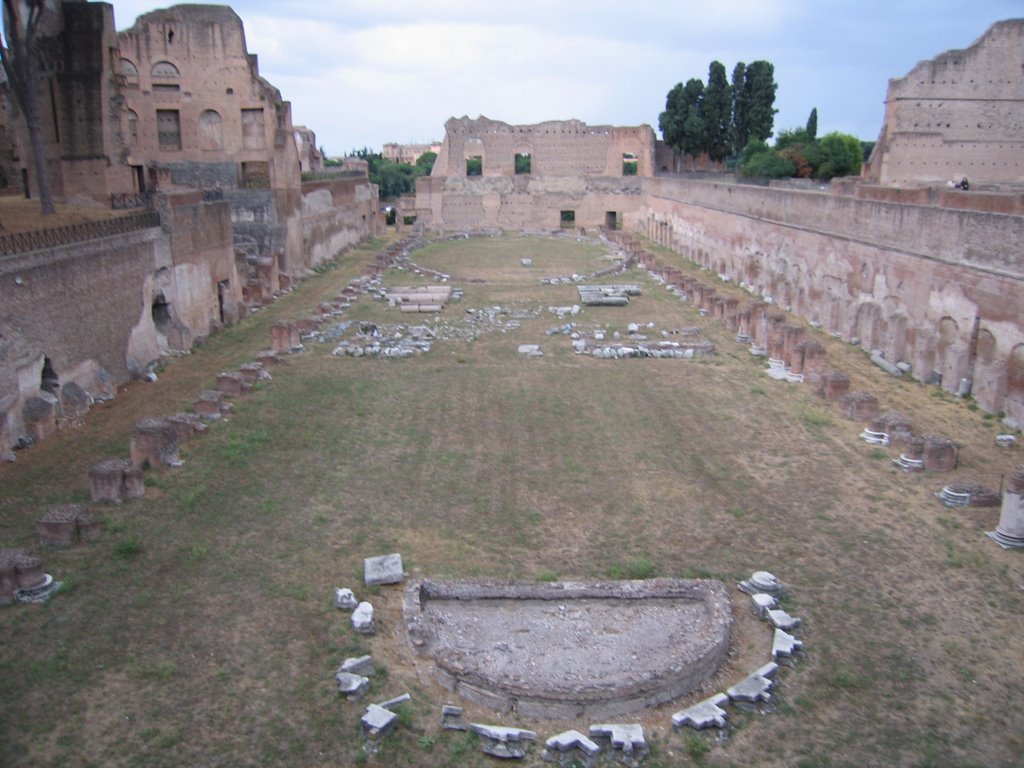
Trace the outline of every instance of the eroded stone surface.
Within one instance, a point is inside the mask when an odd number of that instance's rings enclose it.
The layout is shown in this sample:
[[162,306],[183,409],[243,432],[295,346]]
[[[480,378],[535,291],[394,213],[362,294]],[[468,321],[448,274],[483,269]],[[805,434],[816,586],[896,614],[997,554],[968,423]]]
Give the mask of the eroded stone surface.
[[400,553],[364,558],[364,581],[367,586],[400,583],[404,578],[402,561]]
[[716,670],[727,653],[731,626],[731,612],[725,587],[718,582],[659,579],[642,582],[566,583],[508,583],[492,581],[416,582],[407,587],[405,611],[410,640],[419,652],[434,657],[436,678],[450,690],[499,711],[515,711],[532,718],[609,717],[669,701],[695,688]]

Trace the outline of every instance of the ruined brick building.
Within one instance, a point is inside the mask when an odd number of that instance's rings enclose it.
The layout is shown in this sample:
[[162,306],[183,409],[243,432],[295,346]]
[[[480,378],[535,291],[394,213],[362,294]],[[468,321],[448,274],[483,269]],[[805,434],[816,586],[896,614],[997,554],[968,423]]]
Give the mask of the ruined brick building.
[[[166,354],[189,349],[193,342],[271,298],[293,278],[377,232],[377,190],[362,170],[304,183],[301,173],[323,170],[313,131],[292,125],[290,104],[260,75],[256,57],[247,51],[242,20],[228,6],[182,5],[145,14],[129,29],[116,33],[110,4],[70,0],[46,5],[42,43],[49,67],[40,87],[47,164],[57,200],[120,207],[142,206],[136,215],[34,244],[0,239],[0,456],[19,435],[52,431],[62,412],[62,398],[72,384],[94,395],[116,391],[116,386]],[[14,100],[7,97],[0,136],[0,168],[10,191],[35,193],[27,132]]]
[[[983,408],[1024,422],[1024,116],[1024,19],[999,22],[968,49],[947,52],[890,82],[885,126],[862,179],[836,180],[827,191],[755,186],[655,173],[657,149],[650,127],[616,128],[567,121],[518,126],[481,118],[448,120],[443,146],[431,177],[417,180],[417,224],[428,229],[556,229],[567,222],[586,230],[619,225],[640,232],[664,246],[841,337],[881,351],[888,361],[910,363],[914,376],[956,392],[968,387]],[[946,180],[968,176],[971,191],[947,188]],[[635,163],[636,176],[626,174],[624,163]]]

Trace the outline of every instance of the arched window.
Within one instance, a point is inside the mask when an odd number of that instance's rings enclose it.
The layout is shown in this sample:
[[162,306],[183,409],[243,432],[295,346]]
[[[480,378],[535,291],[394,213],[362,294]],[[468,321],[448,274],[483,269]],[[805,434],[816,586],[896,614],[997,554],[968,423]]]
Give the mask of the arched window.
[[137,67],[132,61],[126,58],[120,58],[120,74],[127,78],[129,82],[133,82],[137,83],[139,74]]
[[151,69],[151,76],[161,78],[171,78],[176,79],[180,77],[180,72],[176,66],[170,62],[166,61],[159,61],[154,64]]
[[213,110],[204,110],[199,117],[199,126],[200,148],[203,150],[218,150],[223,149],[222,119],[219,113]]

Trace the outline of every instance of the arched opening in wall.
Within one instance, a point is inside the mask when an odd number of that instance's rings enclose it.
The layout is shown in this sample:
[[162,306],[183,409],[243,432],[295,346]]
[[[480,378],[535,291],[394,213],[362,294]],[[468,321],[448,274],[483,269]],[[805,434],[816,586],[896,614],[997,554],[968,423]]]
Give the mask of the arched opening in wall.
[[49,357],[44,356],[44,360],[40,380],[40,389],[51,394],[57,396],[60,385],[59,377],[55,370]]
[[959,326],[953,318],[946,316],[941,319],[938,325],[938,337],[936,349],[936,370],[941,375],[941,379],[951,383],[955,387],[955,382],[950,381],[956,376],[952,369],[954,362],[950,351],[959,338]]
[[223,149],[222,119],[220,114],[214,110],[204,110],[199,117],[199,127],[200,149],[209,151]]
[[874,349],[877,343],[878,328],[881,308],[873,302],[867,302],[860,305],[857,311],[857,316],[855,324],[855,334],[861,341],[861,345],[867,349]]
[[996,353],[997,345],[995,337],[991,332],[986,329],[980,329],[978,333],[976,347],[976,361],[988,366],[994,362]]
[[154,325],[157,331],[166,337],[173,329],[173,318],[170,304],[166,299],[162,291],[158,291],[154,296],[151,308],[151,314]]
[[125,58],[121,58],[119,63],[120,69],[120,74],[125,78],[126,84],[129,88],[138,88],[139,84],[139,73],[135,64],[129,59]]
[[560,213],[560,227],[563,229],[575,229],[575,210],[562,210]]
[[[1007,406],[1005,410],[1009,411],[1011,404],[1024,411],[1024,406],[1016,405],[1024,402],[1024,344],[1018,344],[1011,352],[1008,363]],[[1014,418],[1020,418],[1023,413],[1013,413]]]

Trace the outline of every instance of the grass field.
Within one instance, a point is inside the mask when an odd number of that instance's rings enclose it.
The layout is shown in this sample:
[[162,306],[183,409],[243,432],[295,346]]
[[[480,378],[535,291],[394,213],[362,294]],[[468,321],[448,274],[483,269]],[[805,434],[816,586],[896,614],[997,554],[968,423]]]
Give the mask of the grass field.
[[[770,714],[731,713],[729,737],[671,732],[669,714],[706,693],[641,716],[653,747],[649,766],[1007,766],[1024,764],[1024,558],[987,540],[999,510],[946,510],[932,495],[951,479],[975,479],[995,488],[1023,457],[995,446],[998,420],[932,388],[884,376],[860,351],[817,332],[833,366],[915,420],[915,431],[941,433],[961,443],[961,468],[947,476],[895,471],[887,453],[857,440],[863,424],[844,421],[808,387],[775,382],[730,335],[636,271],[613,280],[642,283],[645,293],[626,308],[588,308],[577,320],[583,329],[654,322],[658,330],[699,325],[719,348],[708,360],[604,360],[573,356],[567,337],[543,334],[558,322],[545,307],[574,303],[574,287],[538,285],[538,276],[593,272],[610,264],[599,247],[574,240],[507,237],[432,244],[414,255],[419,264],[450,272],[467,293],[443,313],[448,325],[462,324],[466,308],[500,305],[540,310],[513,331],[438,344],[428,355],[397,361],[331,357],[331,344],[314,345],[273,370],[274,379],[237,403],[231,416],[182,448],[183,468],[147,471],[145,500],[94,509],[105,525],[100,543],[41,553],[64,590],[46,606],[0,609],[0,766],[489,765],[470,738],[438,727],[443,702],[464,703],[469,719],[535,728],[541,739],[582,723],[513,722],[441,690],[404,640],[400,587],[362,588],[362,558],[397,550],[411,576],[532,578],[661,576],[722,578],[730,586],[755,570],[770,569],[792,588],[786,608],[801,619],[806,651],[795,668],[783,670]],[[88,468],[100,459],[127,454],[131,426],[139,417],[180,411],[223,370],[247,361],[267,345],[272,320],[301,318],[347,283],[372,253],[369,247],[350,253],[276,304],[217,335],[148,384],[131,384],[113,403],[93,409],[84,427],[48,439],[0,468],[0,545],[34,548],[33,523],[48,504],[88,500]],[[338,698],[332,673],[345,657],[370,652],[378,663],[367,702],[411,692],[399,726],[373,758],[361,753],[360,706]],[[735,655],[712,683],[718,691],[767,659],[771,635],[749,616],[748,599],[737,591]],[[329,600],[339,585],[373,601],[379,624],[375,638],[358,637]],[[410,321],[364,296],[346,316],[381,322]],[[545,357],[527,360],[515,352],[519,343],[541,343]],[[413,275],[391,271],[384,278],[391,286],[415,283]],[[538,746],[524,764],[541,765]]]

